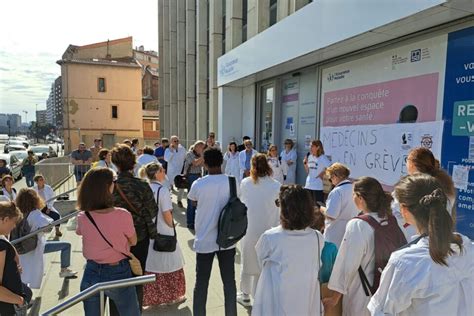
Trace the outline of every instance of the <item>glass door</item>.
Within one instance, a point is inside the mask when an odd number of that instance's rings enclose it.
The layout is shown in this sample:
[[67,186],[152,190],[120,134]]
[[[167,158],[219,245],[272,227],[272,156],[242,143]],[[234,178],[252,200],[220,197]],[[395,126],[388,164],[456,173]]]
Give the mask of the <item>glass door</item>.
[[258,151],[263,152],[267,152],[268,148],[274,141],[273,129],[274,109],[274,84],[262,86],[260,92],[260,134],[259,145]]

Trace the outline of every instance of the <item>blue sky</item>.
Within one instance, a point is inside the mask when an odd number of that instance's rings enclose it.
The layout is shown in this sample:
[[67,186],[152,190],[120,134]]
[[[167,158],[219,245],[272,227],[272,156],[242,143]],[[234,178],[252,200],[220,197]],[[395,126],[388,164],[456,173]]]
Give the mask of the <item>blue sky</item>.
[[34,112],[37,104],[38,110],[46,108],[46,102],[52,84],[56,77],[60,75],[60,66],[56,64],[69,44],[83,45],[130,36],[134,38],[134,46],[144,45],[147,50],[158,50],[157,7],[157,0],[139,0],[135,1],[119,0],[84,0],[77,2],[66,0],[17,0],[13,1],[2,1],[2,9],[0,13],[0,68],[0,113],[14,113],[21,114],[24,121],[25,116],[23,110],[28,111],[28,122],[34,118]]

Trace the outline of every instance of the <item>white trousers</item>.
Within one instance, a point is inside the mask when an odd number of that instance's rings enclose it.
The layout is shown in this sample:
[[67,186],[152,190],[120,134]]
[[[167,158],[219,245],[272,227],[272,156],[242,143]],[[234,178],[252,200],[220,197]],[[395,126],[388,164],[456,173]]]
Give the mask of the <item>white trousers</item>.
[[248,294],[252,296],[253,297],[255,296],[255,292],[257,285],[259,277],[259,275],[247,274],[241,272],[240,285],[240,289],[242,293]]

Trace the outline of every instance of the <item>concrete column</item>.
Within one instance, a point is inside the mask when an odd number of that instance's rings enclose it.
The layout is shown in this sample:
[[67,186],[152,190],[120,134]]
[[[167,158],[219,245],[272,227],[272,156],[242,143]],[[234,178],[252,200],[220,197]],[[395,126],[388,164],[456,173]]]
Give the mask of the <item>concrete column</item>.
[[222,5],[222,1],[210,1],[209,4],[209,131],[213,131],[217,133],[218,107],[217,72],[218,74],[217,64],[217,60],[222,54],[223,27],[222,22],[223,15],[222,14],[223,9]]
[[290,0],[290,14],[294,13],[295,12],[304,6],[309,3],[309,0]]
[[207,100],[208,92],[208,70],[209,72],[208,63],[208,0],[197,0],[197,48],[196,69],[197,81],[196,85],[197,91],[197,109],[196,107],[197,118],[196,122],[197,126],[197,138],[202,140],[206,139],[208,131],[208,98]]
[[226,1],[226,25],[225,29],[226,35],[226,40],[225,51],[227,52],[236,47],[242,43],[242,4],[242,0],[223,0]]
[[290,14],[290,2],[292,2],[295,0],[279,0],[277,3],[277,21],[279,21],[283,19],[289,15]]
[[163,137],[169,137],[171,132],[170,131],[170,55],[170,44],[169,21],[169,0],[163,0],[163,24],[162,22],[163,30],[163,51],[164,55],[160,57],[160,61],[163,63],[159,66],[163,68],[163,72],[164,80],[159,84],[164,86],[163,87],[164,112],[162,116],[162,120],[160,123],[163,127],[164,132]]
[[169,52],[170,68],[170,131],[171,135],[178,135],[178,119],[177,96],[177,31],[177,5],[176,0],[169,0],[169,36],[170,48]]
[[160,83],[159,81],[159,94],[158,92],[159,100],[159,105],[160,133],[161,137],[164,137],[165,133],[163,122],[166,121],[164,115],[165,111],[164,92],[164,86],[163,57],[165,56],[163,44],[164,44],[163,12],[164,8],[164,0],[158,0],[158,47],[159,65],[158,70]]
[[248,0],[247,19],[247,39],[251,38],[264,30],[269,27],[270,19],[270,0]]
[[196,139],[196,0],[186,0],[186,139],[190,142],[194,142]]
[[186,147],[189,142],[185,139],[186,135],[186,0],[177,0],[177,71],[177,105],[178,129],[177,133],[185,142]]
[[241,142],[242,128],[242,88],[236,87],[220,87],[218,90],[219,105],[218,114],[218,130],[217,128],[218,139],[224,150],[231,141]]

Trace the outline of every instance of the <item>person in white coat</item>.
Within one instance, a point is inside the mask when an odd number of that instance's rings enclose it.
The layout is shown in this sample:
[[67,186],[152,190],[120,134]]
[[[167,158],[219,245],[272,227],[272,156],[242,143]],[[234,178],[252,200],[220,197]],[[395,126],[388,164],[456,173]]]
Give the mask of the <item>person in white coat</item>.
[[154,155],[154,151],[151,147],[147,146],[146,145],[143,149],[143,154],[139,156],[137,156],[135,168],[134,166],[134,172],[135,176],[138,176],[138,172],[141,167],[153,162],[158,162],[158,160]]
[[[153,241],[151,239],[149,247],[145,270],[147,274],[155,274],[157,278],[155,282],[144,285],[144,300],[143,305],[148,306],[166,304],[176,304],[185,300],[185,288],[184,259],[178,241],[174,252],[161,252],[153,250]],[[141,169],[146,175],[158,206],[159,210],[156,218],[155,218],[157,230],[160,234],[171,236],[175,235],[174,222],[172,211],[172,206],[171,195],[168,189],[164,184],[166,178],[165,171],[161,164],[157,163],[150,163]]]
[[313,140],[311,143],[311,147],[310,151],[304,159],[303,162],[305,170],[307,174],[306,182],[305,187],[311,194],[315,205],[317,205],[317,202],[324,202],[324,191],[323,193],[324,186],[323,181],[325,174],[326,168],[330,166],[330,160],[325,156],[322,142],[319,140]]
[[298,185],[283,185],[281,189],[278,201],[281,213],[280,218],[281,226],[266,231],[260,238],[256,246],[257,257],[262,270],[258,283],[252,312],[252,316],[283,315],[320,315],[321,311],[320,286],[318,276],[321,265],[321,253],[324,246],[324,237],[317,231],[310,228],[315,219],[314,207],[309,193]]
[[[47,205],[47,209],[43,212],[54,221],[59,220],[61,216],[58,210],[54,208],[55,196],[53,189],[45,183],[45,179],[42,175],[38,174],[33,179],[35,184],[33,188],[39,195]],[[60,229],[60,225],[55,226],[55,231],[56,237],[61,237],[62,235]]]
[[331,191],[326,202],[326,207],[321,207],[321,211],[325,213],[326,219],[324,234],[326,241],[332,242],[339,248],[345,233],[347,222],[359,214],[359,212],[352,197],[352,183],[348,179],[350,171],[346,166],[340,163],[335,163],[326,169],[326,174],[335,187]]
[[276,180],[280,183],[283,184],[285,179],[286,179],[287,171],[288,167],[285,161],[282,161],[278,155],[278,149],[276,145],[272,144],[273,145],[270,145],[267,153],[267,157],[268,163],[270,166],[273,172],[272,173],[272,178]]
[[404,178],[396,185],[394,193],[401,206],[401,213],[406,222],[416,227],[419,236],[405,247],[392,254],[387,265],[383,271],[379,288],[370,301],[368,308],[373,316],[392,315],[420,316],[431,315],[474,315],[474,245],[468,238],[458,233],[453,233],[454,225],[450,215],[446,208],[448,198],[439,182],[432,176],[421,174],[416,174]]
[[[172,188],[174,183],[174,178],[178,175],[182,173],[183,168],[187,150],[179,144],[179,138],[176,136],[172,136],[170,139],[170,145],[165,151],[164,155],[164,159],[167,163],[167,176],[170,183],[170,188]],[[177,200],[178,206],[183,207],[182,203],[182,199],[184,194],[184,189],[178,189]]]
[[237,150],[237,144],[234,142],[230,142],[232,143],[229,143],[227,152],[224,154],[225,168],[225,174],[228,175],[234,176],[240,184],[241,178],[239,160],[239,153]]
[[[328,288],[336,293],[333,296],[323,299],[325,309],[330,309],[336,305],[343,295],[343,301],[342,305],[343,315],[350,316],[366,316],[370,315],[367,305],[371,297],[365,294],[358,272],[360,266],[369,280],[374,280],[375,260],[374,229],[365,221],[357,218],[351,220],[347,224],[343,240],[340,246],[334,267],[329,281]],[[358,209],[380,222],[390,214],[390,205],[391,197],[385,194],[381,185],[376,179],[368,177],[363,177],[354,182],[353,195],[354,201]]]
[[282,163],[283,161],[287,164],[288,168],[286,178],[284,182],[284,184],[295,184],[296,182],[296,175],[297,159],[297,155],[296,148],[294,148],[294,143],[292,139],[286,139],[284,143],[284,150],[282,150],[280,154],[281,159]]
[[242,180],[250,175],[251,159],[254,156],[258,153],[253,147],[251,140],[247,140],[245,141],[244,142],[245,150],[242,150],[239,154],[240,179]]
[[275,204],[279,194],[281,184],[271,177],[272,170],[267,162],[267,157],[263,154],[257,154],[252,158],[251,165],[250,177],[244,179],[241,184],[241,192],[240,199],[247,207],[248,226],[246,235],[241,242],[241,249],[242,259],[240,289],[241,291],[237,298],[238,302],[245,306],[251,305],[250,296],[254,296],[257,283],[261,270],[257,260],[257,255],[255,250],[255,246],[259,238],[266,230],[279,225],[279,218],[280,214],[279,209]]

